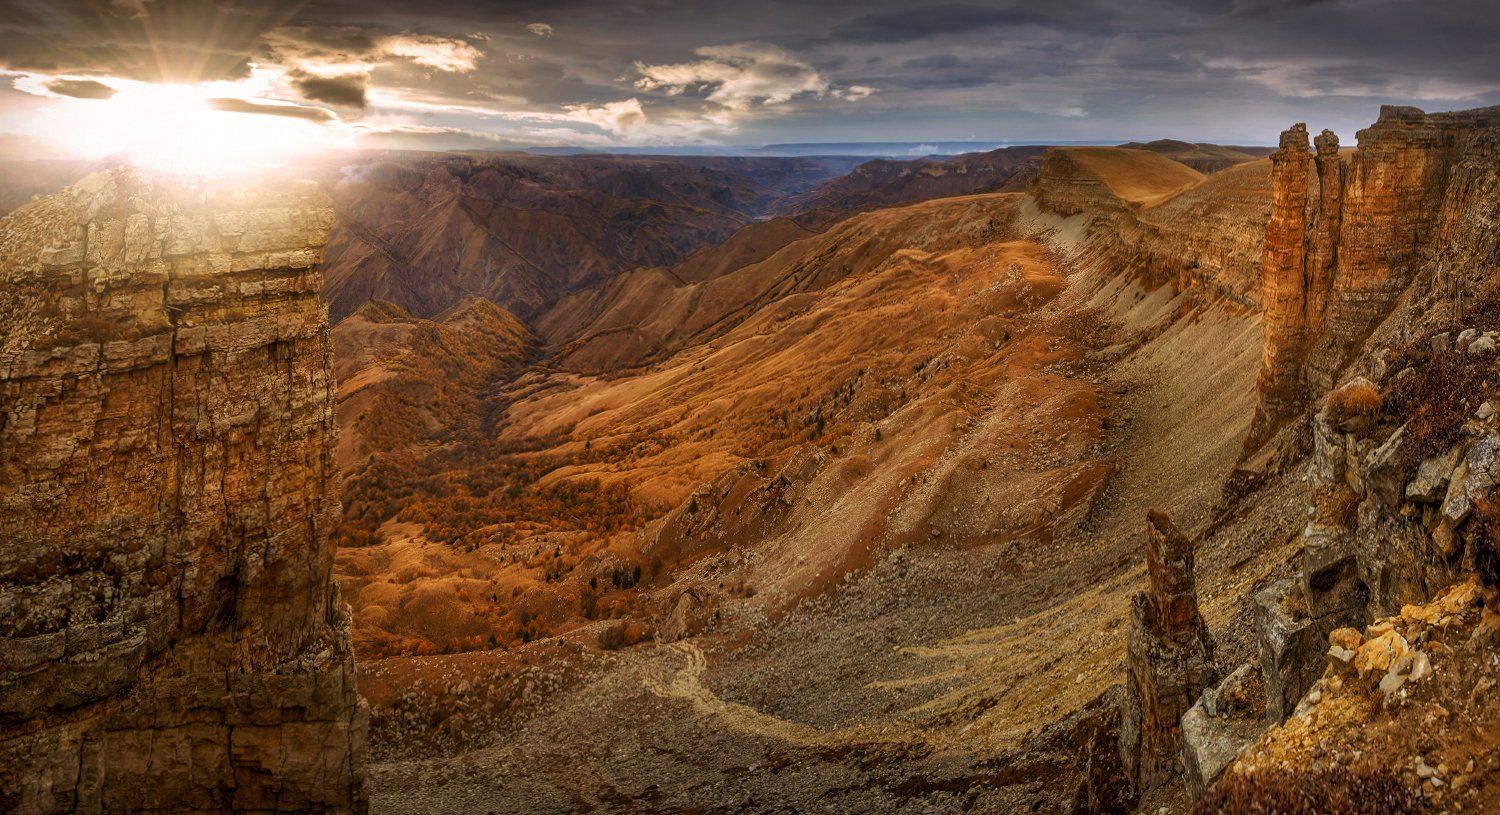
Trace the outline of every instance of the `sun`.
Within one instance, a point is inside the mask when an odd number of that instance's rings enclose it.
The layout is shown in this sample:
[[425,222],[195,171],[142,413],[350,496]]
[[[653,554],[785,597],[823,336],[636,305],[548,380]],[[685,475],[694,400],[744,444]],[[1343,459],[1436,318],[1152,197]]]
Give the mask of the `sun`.
[[184,85],[126,82],[114,84],[115,95],[103,100],[60,99],[47,117],[48,138],[67,151],[90,157],[122,156],[137,166],[177,174],[214,177],[258,172],[290,165],[348,144],[349,137],[334,115],[322,109],[270,100],[224,95],[226,89],[212,84]]

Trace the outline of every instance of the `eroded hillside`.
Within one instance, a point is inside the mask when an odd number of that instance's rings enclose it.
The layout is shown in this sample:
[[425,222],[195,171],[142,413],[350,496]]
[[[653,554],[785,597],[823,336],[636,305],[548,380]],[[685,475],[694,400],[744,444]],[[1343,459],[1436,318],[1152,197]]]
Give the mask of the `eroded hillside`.
[[[1485,365],[1493,252],[1493,148],[1488,113],[1437,115],[1388,111],[1336,175],[1295,174],[1296,145],[1204,175],[1147,148],[1068,148],[1049,151],[1028,191],[952,198],[858,214],[816,236],[773,221],[679,266],[640,270],[566,301],[541,321],[541,363],[504,376],[483,398],[506,467],[534,467],[534,476],[466,487],[480,505],[534,501],[526,521],[475,522],[461,547],[433,539],[433,522],[396,514],[380,522],[375,547],[347,551],[340,568],[367,620],[420,632],[370,665],[362,681],[376,708],[378,808],[400,812],[504,801],[517,811],[767,809],[1186,812],[1225,767],[1251,783],[1208,790],[1234,812],[1284,794],[1440,808],[1483,799],[1490,753],[1483,740],[1454,751],[1399,747],[1344,774],[1301,773],[1296,724],[1264,736],[1265,784],[1235,754],[1295,709],[1302,720],[1332,620],[1365,613],[1364,596],[1419,601],[1485,561],[1483,522],[1442,524],[1416,500],[1382,509],[1380,482],[1342,473],[1303,480],[1303,462],[1385,457],[1416,409],[1423,447],[1398,460],[1453,483],[1478,483],[1424,462],[1461,438],[1483,438],[1487,424],[1452,420],[1481,401],[1446,357],[1417,354],[1440,327],[1468,365]],[[1377,382],[1332,435],[1307,415],[1350,360]],[[1468,606],[1381,623],[1411,643],[1445,613],[1465,626],[1464,658],[1479,666],[1492,646]],[[1393,734],[1416,713],[1339,703],[1351,716],[1307,724],[1338,744],[1354,721]],[[1453,544],[1443,567],[1392,548],[1392,513]],[[1293,305],[1277,271],[1293,262],[1311,269],[1335,256],[1337,273],[1309,280]],[[600,529],[582,523],[598,495],[615,495],[631,525]],[[1323,297],[1343,300],[1329,329],[1284,326]],[[393,573],[428,586],[419,602],[369,588]],[[1332,221],[1346,225],[1332,255],[1313,237]],[[1423,670],[1466,670],[1429,648]],[[1385,257],[1397,274],[1369,276],[1362,257]],[[1393,166],[1412,179],[1388,207]],[[1470,792],[1433,795],[1452,772]],[[1408,657],[1391,683],[1422,682]],[[1334,521],[1362,530],[1353,536],[1316,531]],[[421,635],[447,629],[473,631],[467,641]],[[1377,277],[1382,306],[1359,291]],[[1377,384],[1406,364],[1405,384]],[[1369,540],[1348,553],[1327,542]]]
[[328,181],[338,216],[325,254],[326,294],[336,321],[371,299],[388,300],[421,317],[433,317],[473,297],[486,298],[525,318],[564,295],[632,269],[676,263],[703,246],[720,241],[767,210],[778,199],[842,171],[847,163],[838,159],[714,159],[599,156],[547,157],[514,154],[437,157],[417,154],[346,164]]
[[[1259,333],[1250,310],[1189,274],[1168,288],[1116,238],[1128,221],[1139,236],[1179,228],[1206,209],[1247,237],[1263,231],[1260,175],[1209,179],[1149,152],[1090,152],[1096,186],[1076,182],[1074,196],[1104,194],[1117,204],[1064,213],[1018,193],[969,196],[871,212],[769,251],[751,240],[721,256],[754,259],[739,269],[705,257],[712,274],[666,281],[643,309],[628,298],[599,297],[595,312],[659,316],[650,354],[620,371],[617,357],[594,360],[594,374],[531,368],[493,394],[495,438],[547,474],[517,485],[528,494],[573,496],[518,523],[475,524],[464,547],[443,546],[418,519],[392,515],[372,549],[347,550],[340,563],[354,607],[386,628],[473,631],[479,641],[431,636],[425,644],[371,663],[364,682],[377,708],[376,731],[392,748],[383,782],[396,809],[427,799],[451,760],[486,769],[443,797],[486,796],[492,770],[523,808],[566,809],[563,777],[525,758],[532,749],[587,749],[559,732],[647,716],[667,741],[652,758],[623,730],[588,799],[629,809],[655,777],[683,771],[697,728],[715,727],[721,748],[708,782],[661,791],[679,806],[703,805],[742,787],[732,768],[762,763],[789,744],[809,791],[861,766],[871,789],[843,793],[846,804],[898,809],[937,799],[993,807],[1108,796],[1110,772],[1082,773],[1080,764],[1109,761],[1064,745],[1113,732],[1106,689],[1119,680],[1142,501],[1157,501],[1195,524],[1208,520],[1253,412]],[[1208,616],[1219,623],[1236,612],[1230,600],[1286,553],[1266,545],[1264,557],[1217,556]],[[643,526],[596,530],[570,523],[595,494],[619,495]],[[420,602],[371,591],[385,571],[430,585]],[[1056,783],[1041,789],[1004,775],[1006,763],[1030,762]],[[762,796],[805,802],[786,777],[755,779]],[[1189,255],[1168,246],[1172,266],[1188,269]],[[426,751],[463,758],[408,763]],[[639,337],[645,328],[627,315],[618,325]],[[516,741],[492,742],[506,728],[520,728]]]

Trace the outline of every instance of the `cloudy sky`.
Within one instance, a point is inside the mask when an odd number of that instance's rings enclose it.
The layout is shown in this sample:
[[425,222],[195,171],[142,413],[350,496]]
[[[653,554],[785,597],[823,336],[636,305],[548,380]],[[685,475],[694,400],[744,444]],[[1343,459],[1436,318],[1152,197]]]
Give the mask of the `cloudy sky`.
[[1389,101],[1437,110],[1500,104],[1500,16],[1493,0],[1082,0],[953,2],[773,0],[519,0],[515,2],[354,0],[230,3],[199,0],[0,0],[0,130],[61,148],[78,143],[64,131],[90,131],[97,144],[137,99],[155,99],[161,83],[175,83],[220,111],[295,121],[359,145],[446,148],[539,145],[655,145],[849,141],[1112,141],[1165,137],[1264,145],[1293,120],[1351,135]]

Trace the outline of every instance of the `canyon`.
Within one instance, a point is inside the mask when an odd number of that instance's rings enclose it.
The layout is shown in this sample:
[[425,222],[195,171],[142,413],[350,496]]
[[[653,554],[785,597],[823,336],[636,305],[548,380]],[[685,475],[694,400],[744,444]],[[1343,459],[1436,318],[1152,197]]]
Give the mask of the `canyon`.
[[1351,147],[1295,124],[1272,150],[1165,141],[1110,147],[1025,147],[921,161],[387,155],[246,189],[177,186],[115,169],[18,208],[1,223],[0,457],[0,702],[0,791],[8,810],[446,812],[702,811],[1261,812],[1290,803],[1333,812],[1484,812],[1500,794],[1499,551],[1490,534],[1500,473],[1500,288],[1500,108],[1434,114],[1387,106]]

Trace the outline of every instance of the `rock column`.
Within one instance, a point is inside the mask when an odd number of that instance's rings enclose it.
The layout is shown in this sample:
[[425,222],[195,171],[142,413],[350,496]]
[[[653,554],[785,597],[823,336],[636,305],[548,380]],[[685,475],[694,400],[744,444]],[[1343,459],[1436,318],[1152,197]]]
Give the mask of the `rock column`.
[[1148,513],[1146,547],[1149,588],[1133,597],[1133,620],[1128,645],[1129,684],[1121,732],[1121,749],[1126,768],[1143,792],[1157,786],[1176,773],[1180,747],[1179,721],[1204,689],[1212,685],[1216,678],[1212,660],[1213,644],[1197,605],[1193,572],[1194,547],[1165,514],[1154,510]]

